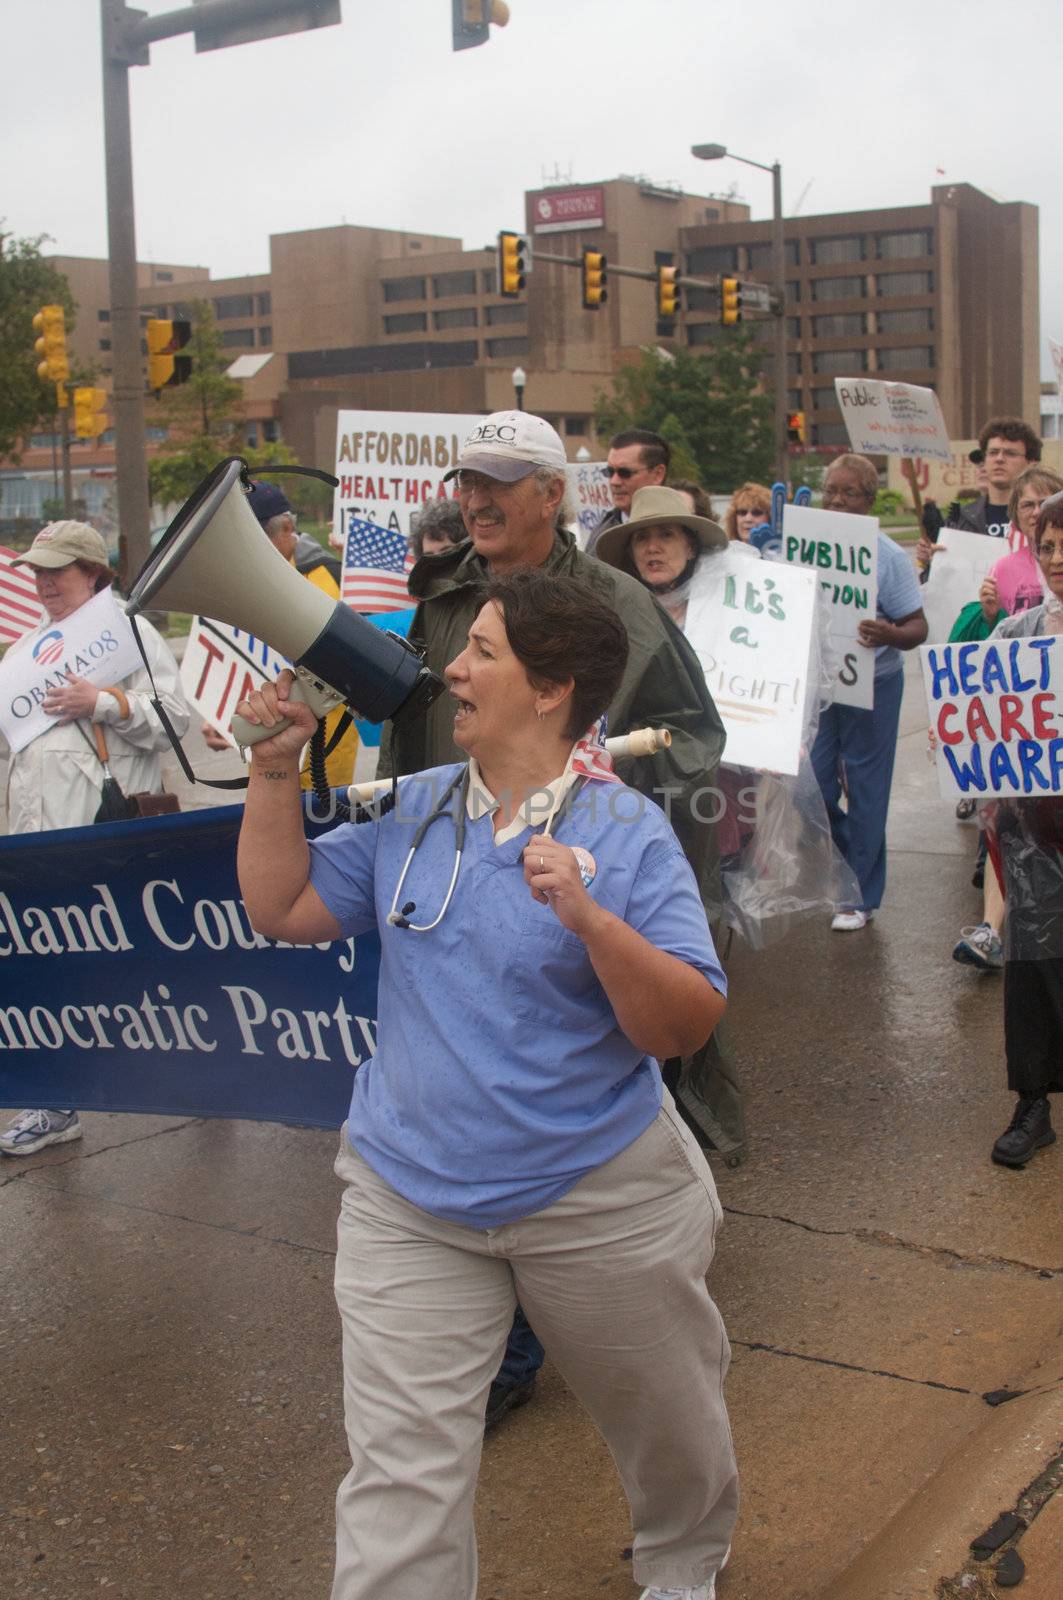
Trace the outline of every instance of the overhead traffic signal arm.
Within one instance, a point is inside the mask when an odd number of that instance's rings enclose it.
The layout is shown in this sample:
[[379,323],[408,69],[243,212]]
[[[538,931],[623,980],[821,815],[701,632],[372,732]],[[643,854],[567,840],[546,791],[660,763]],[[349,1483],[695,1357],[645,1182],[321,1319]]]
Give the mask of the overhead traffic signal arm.
[[590,249],[583,249],[581,262],[582,302],[584,308],[598,310],[607,300],[607,258],[601,251]]
[[152,318],[147,321],[145,334],[148,352],[148,387],[157,393],[164,387],[181,385],[191,376],[192,358],[178,354],[190,340],[192,326],[188,321]]
[[498,234],[498,291],[503,297],[518,298],[525,288],[527,266],[528,244],[526,237],[512,232],[503,231]]

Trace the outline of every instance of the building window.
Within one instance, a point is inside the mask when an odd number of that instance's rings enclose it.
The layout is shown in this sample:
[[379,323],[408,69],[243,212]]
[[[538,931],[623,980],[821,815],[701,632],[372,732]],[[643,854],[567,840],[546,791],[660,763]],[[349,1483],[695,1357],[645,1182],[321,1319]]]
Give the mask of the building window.
[[510,337],[491,340],[487,340],[487,353],[489,358],[498,358],[528,355],[529,343],[527,337]]
[[933,252],[933,237],[931,229],[916,231],[880,235],[877,240],[877,257],[881,260],[895,260],[908,258],[930,256]]
[[564,418],[564,432],[567,437],[586,436],[589,432],[590,418],[586,416],[570,416]]
[[98,321],[106,323],[111,321],[111,314],[109,309],[99,309],[97,313]]
[[215,317],[219,320],[226,320],[236,318],[250,317],[254,314],[253,303],[253,296],[249,294],[239,295],[219,296],[214,302]]
[[447,298],[476,294],[476,271],[467,271],[456,271],[437,275],[432,278],[433,297],[438,298]]
[[877,363],[879,371],[897,371],[932,368],[934,364],[934,350],[932,346],[912,346],[880,349],[877,353]]
[[716,322],[687,324],[687,343],[691,346],[701,346],[713,343],[722,336],[724,329]]
[[258,331],[258,341],[260,346],[268,348],[272,346],[272,329],[270,325],[261,325]]
[[912,295],[925,295],[933,292],[933,274],[929,272],[904,272],[896,273],[878,274],[876,281],[877,295],[884,297],[892,297]]
[[818,302],[833,300],[865,297],[865,280],[862,274],[842,277],[825,277],[813,279],[811,286],[813,300]]
[[258,435],[258,428],[256,422],[250,422],[246,424],[245,431],[246,443],[251,448],[257,448],[259,440]]
[[799,317],[788,317],[786,321],[787,338],[792,341],[799,341],[801,336],[801,325]]
[[481,269],[481,285],[483,293],[492,295],[497,293],[497,269],[493,267]]
[[289,353],[288,371],[290,379],[326,378],[377,372],[392,372],[476,366],[480,352],[475,339],[467,341],[414,341],[378,346],[370,346]]
[[112,347],[112,343],[110,339],[101,339],[99,342],[99,349],[102,351],[110,351]]
[[273,310],[273,297],[267,288],[264,294],[257,295],[258,305],[258,313],[260,317],[266,317],[270,316]]
[[802,369],[802,360],[800,352],[790,351],[787,354],[787,372],[790,377],[800,378]]
[[149,443],[161,443],[166,441],[169,436],[169,429],[162,426],[150,426],[145,428],[145,436]]
[[253,347],[255,342],[255,330],[250,328],[222,330],[220,337],[221,345],[225,348],[242,348]]
[[[747,250],[749,271],[759,273],[766,281],[773,271],[774,263],[771,242],[749,244]],[[784,240],[784,264],[792,267],[799,265],[800,255],[799,240],[790,238]]]
[[802,394],[802,389],[789,389],[787,392],[787,407],[791,410],[801,410],[803,405]]
[[925,333],[933,330],[933,310],[929,307],[915,307],[901,310],[885,310],[877,312],[877,326],[880,333],[900,334],[905,333]]
[[390,335],[413,332],[427,332],[428,322],[427,313],[421,312],[385,316],[384,321],[385,333]]
[[801,284],[800,280],[792,280],[786,282],[786,297],[788,301],[796,304],[801,302]]
[[819,351],[813,353],[813,371],[817,373],[844,375],[867,370],[867,352],[862,350],[841,350],[839,351]]
[[265,419],[262,424],[263,438],[265,443],[277,443],[280,439],[280,430],[279,423],[274,419]]
[[695,249],[688,254],[686,271],[691,275],[708,275],[724,272],[730,273],[737,270],[737,248],[733,246],[711,246]]
[[406,277],[398,279],[383,281],[383,297],[385,302],[391,302],[415,300],[424,300],[426,296],[426,279],[422,277]]
[[836,238],[810,240],[813,264],[839,264],[860,262],[864,260],[864,242],[861,235]]
[[523,302],[511,301],[501,305],[491,306],[486,309],[486,320],[488,326],[495,326],[520,323],[527,323],[527,305]]
[[683,302],[688,313],[702,311],[711,313],[718,316],[719,310],[719,299],[716,291],[694,288],[688,288],[684,286],[682,291],[683,295]]
[[834,446],[842,446],[848,449],[850,443],[847,429],[844,423],[826,422],[814,424],[812,431],[814,444],[819,447]]
[[812,318],[813,337],[818,338],[850,337],[867,333],[865,313],[843,313],[833,315],[819,316]]
[[476,307],[468,307],[433,312],[433,326],[438,331],[474,327],[478,326],[478,315]]
[[169,283],[173,282],[173,273],[168,271],[161,270],[157,270],[154,275],[154,281],[162,283]]

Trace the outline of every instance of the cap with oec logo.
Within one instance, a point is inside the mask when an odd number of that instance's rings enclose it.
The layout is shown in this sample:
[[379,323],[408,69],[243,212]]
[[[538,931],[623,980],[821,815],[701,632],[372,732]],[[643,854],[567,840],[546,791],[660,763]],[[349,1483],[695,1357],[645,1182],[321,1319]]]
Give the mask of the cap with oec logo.
[[563,443],[555,429],[542,418],[523,411],[502,411],[484,418],[462,444],[457,466],[444,475],[445,482],[464,470],[474,471],[507,483],[517,482],[544,465],[564,470],[567,460]]
[[12,564],[27,564],[37,568],[57,569],[82,560],[110,570],[107,550],[104,540],[97,530],[87,523],[68,519],[49,523],[37,533],[29,550],[17,557]]

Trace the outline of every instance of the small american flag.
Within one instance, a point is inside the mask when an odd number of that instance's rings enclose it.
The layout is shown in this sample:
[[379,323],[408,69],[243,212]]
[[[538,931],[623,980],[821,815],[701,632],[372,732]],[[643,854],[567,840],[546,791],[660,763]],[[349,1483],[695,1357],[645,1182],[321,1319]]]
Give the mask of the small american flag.
[[11,565],[18,553],[0,545],[0,641],[12,642],[39,625],[46,614],[38,599],[32,569]]
[[604,713],[588,730],[578,742],[571,758],[571,770],[579,775],[603,781],[621,782],[618,776],[613,770],[611,755],[605,745],[607,717]]
[[407,609],[411,603],[406,580],[413,561],[407,537],[398,532],[385,529],[349,513],[342,572],[341,600],[359,612],[379,613]]

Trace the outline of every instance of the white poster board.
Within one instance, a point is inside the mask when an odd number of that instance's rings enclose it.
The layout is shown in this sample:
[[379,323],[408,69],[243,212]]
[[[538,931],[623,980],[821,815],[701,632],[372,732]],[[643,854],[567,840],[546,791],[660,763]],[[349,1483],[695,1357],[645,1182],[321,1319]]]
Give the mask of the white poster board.
[[1028,798],[1063,793],[1063,634],[1037,637],[922,646],[920,650],[941,798]]
[[569,523],[576,535],[580,549],[586,549],[588,541],[604,514],[613,509],[614,503],[604,462],[569,463],[566,470],[568,483],[568,497],[573,507],[573,514],[569,519]]
[[798,770],[807,694],[816,584],[814,573],[780,563],[751,560],[746,553],[728,551],[703,556],[693,582],[683,629],[698,656],[727,733],[724,763],[794,776]]
[[335,473],[340,483],[334,495],[332,545],[343,550],[350,516],[366,520],[379,527],[409,535],[411,515],[429,500],[455,497],[455,482],[443,483],[444,475],[455,466],[463,441],[482,418],[479,414],[342,411],[338,412]]
[[829,643],[838,667],[833,696],[836,702],[869,710],[874,706],[875,650],[859,642],[857,631],[861,621],[875,619],[877,610],[878,519],[787,504],[783,513],[782,560],[816,571],[830,607]]
[[112,589],[106,588],[60,622],[43,626],[35,642],[9,651],[0,664],[0,729],[13,752],[17,753],[59,720],[42,709],[42,702],[50,690],[62,686],[70,673],[97,685],[115,685],[144,665],[128,620]]
[[290,662],[260,639],[236,627],[198,616],[193,619],[181,665],[181,680],[187,698],[195,711],[236,748],[229,726],[237,703],[262,683],[273,681]]
[[854,452],[909,457],[919,456],[950,461],[952,449],[938,398],[932,389],[911,384],[856,378],[835,378],[835,392]]
[[928,643],[945,643],[962,607],[978,598],[980,586],[994,564],[1009,552],[1009,546],[1004,540],[947,527],[940,531],[937,542],[939,553],[932,558],[929,575],[923,590],[925,615],[928,619]]

